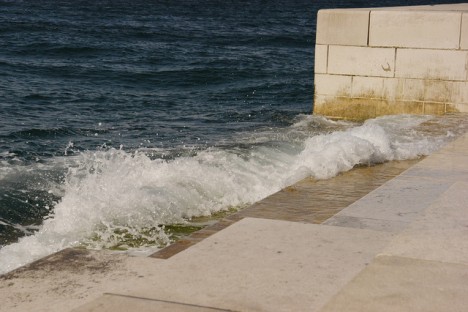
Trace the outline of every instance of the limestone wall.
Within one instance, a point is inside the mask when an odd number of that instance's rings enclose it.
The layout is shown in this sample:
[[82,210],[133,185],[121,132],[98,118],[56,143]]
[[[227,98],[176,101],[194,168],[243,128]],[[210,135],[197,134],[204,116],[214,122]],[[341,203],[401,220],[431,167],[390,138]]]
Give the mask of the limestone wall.
[[344,9],[322,10],[318,11],[315,59],[315,80],[314,113],[340,118],[357,119],[365,119],[381,115],[406,113],[425,114],[443,114],[449,112],[468,112],[468,3],[464,4],[366,9]]

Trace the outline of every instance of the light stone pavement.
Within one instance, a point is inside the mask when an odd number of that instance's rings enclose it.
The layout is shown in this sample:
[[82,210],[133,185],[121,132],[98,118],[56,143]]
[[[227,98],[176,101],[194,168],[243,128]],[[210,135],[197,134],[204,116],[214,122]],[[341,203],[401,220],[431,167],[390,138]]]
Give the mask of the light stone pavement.
[[[163,250],[150,257],[135,257],[103,251],[68,249],[6,275],[0,278],[0,311],[235,311],[465,311],[468,304],[468,198],[468,133],[432,155],[416,163],[401,163],[398,171],[407,170],[391,180],[389,175],[370,182],[365,170],[380,170],[378,166],[370,169],[360,168],[332,180],[336,189],[319,192],[321,182],[303,181],[223,220],[217,225],[193,235],[174,247]],[[374,190],[367,194],[352,192],[353,198],[346,200],[346,184],[350,189],[351,177],[360,173]],[[320,197],[327,209],[317,209],[314,195]],[[290,212],[283,212],[289,197],[292,201]],[[356,188],[363,188],[362,184],[356,182]]]

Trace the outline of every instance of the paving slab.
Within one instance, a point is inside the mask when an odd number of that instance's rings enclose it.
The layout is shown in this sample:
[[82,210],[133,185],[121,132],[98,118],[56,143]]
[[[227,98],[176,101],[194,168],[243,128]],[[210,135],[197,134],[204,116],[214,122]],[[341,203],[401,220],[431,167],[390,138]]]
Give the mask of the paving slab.
[[130,285],[125,283],[111,293],[189,304],[242,311],[315,311],[324,304],[370,262],[373,258],[388,242],[392,236],[387,233],[284,221],[249,218],[245,218],[184,251],[175,255],[159,265],[144,279]]
[[409,221],[404,221],[375,219],[363,217],[358,217],[346,215],[346,213],[333,216],[324,222],[325,225],[345,227],[360,229],[364,229],[394,233],[398,233],[407,228],[410,223]]
[[468,182],[468,135],[465,134],[454,142],[450,143],[441,150],[422,160],[395,178],[373,191],[327,220],[324,224],[331,225],[394,232],[398,232],[404,229],[412,222],[422,215],[425,209],[430,206],[457,181]]
[[468,156],[463,156],[453,155],[449,157],[450,161],[447,161],[448,157],[445,155],[438,154],[433,157],[421,161],[421,162],[402,174],[398,179],[415,179],[439,181],[444,184],[448,183],[451,184],[457,181],[468,181]]
[[468,136],[466,134],[456,140],[446,145],[440,150],[428,157],[424,159],[401,174],[398,178],[416,177],[425,178],[430,178],[434,180],[438,180],[442,183],[461,181],[468,181]]
[[466,311],[468,304],[468,269],[467,265],[390,256],[379,256],[364,270],[344,288],[320,311],[325,312],[339,311],[356,312],[384,312],[388,311],[415,312]]
[[73,312],[87,311],[88,312],[126,312],[130,311],[147,312],[152,312],[156,311],[161,312],[171,312],[175,311],[180,312],[206,312],[229,311],[233,310],[227,310],[188,304],[183,304],[175,302],[164,301],[132,296],[126,296],[109,294],[105,294],[97,300],[73,310]]
[[[324,224],[346,226],[353,226],[358,223],[346,222],[340,222],[344,216],[362,220],[359,224],[358,228],[366,228],[365,225],[369,225],[369,229],[394,232],[400,230],[413,221],[454,183],[450,180],[442,181],[437,179],[415,176],[400,176],[391,180],[346,208],[325,222]],[[379,220],[379,222],[372,222],[372,220]]]
[[134,280],[142,279],[146,274],[145,268],[159,265],[162,260],[143,257],[130,257],[124,254],[101,250],[97,251],[82,249],[66,249],[8,273],[0,276],[0,296],[1,300],[0,311],[5,312],[63,312],[81,306],[85,302],[99,297],[116,283],[121,282],[132,284]]
[[397,256],[453,263],[459,263],[468,265],[468,205],[466,204],[468,200],[468,182],[456,182],[453,186],[448,189],[443,195],[426,210],[421,217],[409,225],[407,229],[394,238],[390,244],[386,247],[382,253],[386,255]]

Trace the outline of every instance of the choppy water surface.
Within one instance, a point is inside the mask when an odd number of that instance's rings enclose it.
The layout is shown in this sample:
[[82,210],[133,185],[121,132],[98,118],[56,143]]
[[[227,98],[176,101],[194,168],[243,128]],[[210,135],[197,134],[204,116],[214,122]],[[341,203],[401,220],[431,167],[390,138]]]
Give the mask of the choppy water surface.
[[[310,116],[313,87],[313,53],[316,10],[320,7],[345,6],[341,3],[258,1],[243,2],[191,1],[72,1],[0,1],[0,273],[69,246],[85,246],[90,248],[135,247],[163,245],[171,241],[167,229],[195,217],[243,207],[261,199],[305,177],[330,178],[357,165],[415,158],[428,154],[467,129],[465,117],[388,116],[370,120],[362,124],[332,121],[318,116]],[[356,6],[367,6],[371,3],[355,2]]]

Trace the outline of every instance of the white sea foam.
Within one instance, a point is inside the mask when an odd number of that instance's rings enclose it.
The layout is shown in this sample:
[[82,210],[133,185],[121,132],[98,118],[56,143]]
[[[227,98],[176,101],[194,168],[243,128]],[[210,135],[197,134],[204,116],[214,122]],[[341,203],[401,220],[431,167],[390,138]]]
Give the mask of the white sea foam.
[[[414,129],[430,118],[422,116],[392,116],[370,120],[359,126],[343,122],[337,123],[319,117],[303,116],[294,126],[282,130],[281,134],[266,131],[256,135],[270,138],[273,144],[255,144],[249,149],[234,148],[228,149],[209,148],[191,157],[181,157],[171,160],[151,159],[142,151],[130,152],[112,149],[106,151],[86,152],[75,158],[64,183],[60,186],[62,198],[53,211],[34,235],[21,238],[19,242],[3,247],[0,251],[0,272],[6,272],[19,266],[64,248],[84,243],[97,248],[105,247],[116,239],[115,233],[123,229],[129,234],[152,236],[144,238],[164,242],[168,240],[160,225],[184,222],[188,218],[204,215],[257,201],[300,179],[310,176],[320,179],[330,178],[359,164],[377,163],[391,160],[412,158],[427,154],[440,147],[447,139],[447,135],[430,136]],[[241,136],[240,143],[249,140],[255,142],[255,136]],[[316,134],[317,123],[321,123],[322,134]],[[157,228],[149,234],[144,229]],[[293,143],[286,140],[294,136]]]

